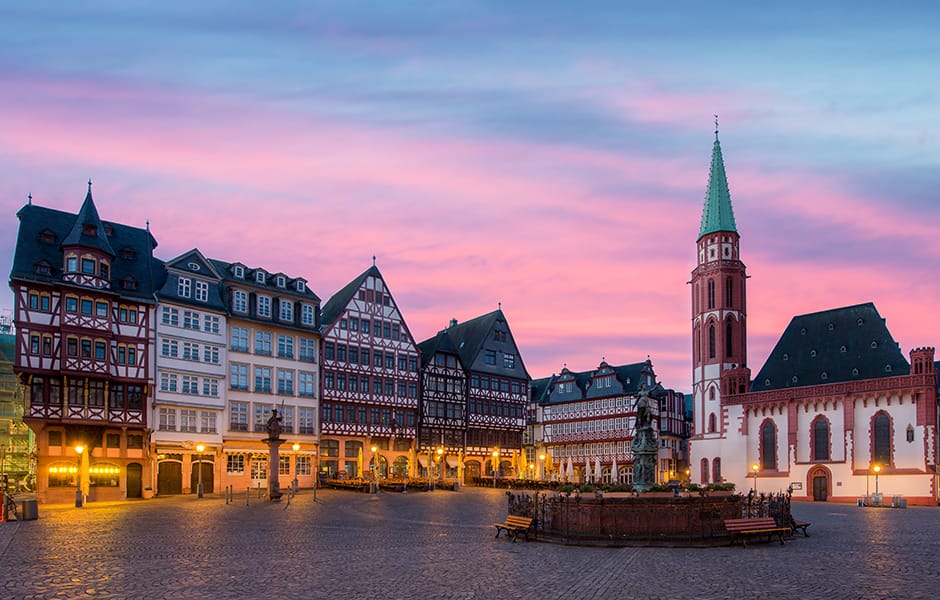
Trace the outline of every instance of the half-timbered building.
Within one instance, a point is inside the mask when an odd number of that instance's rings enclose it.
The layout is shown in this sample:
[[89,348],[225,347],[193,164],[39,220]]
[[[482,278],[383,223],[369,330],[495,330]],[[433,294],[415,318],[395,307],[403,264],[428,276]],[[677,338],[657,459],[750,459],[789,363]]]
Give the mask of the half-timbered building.
[[[317,414],[319,406],[319,298],[308,288],[306,279],[247,265],[239,262],[230,263],[212,259],[211,264],[215,273],[222,277],[222,296],[227,308],[228,347],[227,354],[228,384],[225,395],[226,419],[222,425],[222,446],[218,457],[220,474],[217,480],[236,489],[268,487],[268,468],[279,468],[279,475],[289,480],[296,478],[300,487],[310,487],[314,482],[318,441]],[[261,441],[268,436],[266,424],[274,408],[282,418],[281,431],[286,443],[280,448],[279,465],[269,465],[268,447]]]
[[467,402],[467,376],[456,347],[445,329],[417,346],[421,355],[421,368],[420,403],[417,446],[419,473],[430,478],[455,479],[460,478],[466,445],[466,437],[468,421]]
[[148,230],[100,220],[88,183],[88,192],[77,215],[28,203],[17,213],[20,223],[10,283],[15,296],[15,321],[18,339],[15,370],[26,391],[24,419],[37,435],[39,467],[36,486],[42,502],[60,502],[74,499],[77,487],[88,500],[106,500],[139,496],[152,475],[147,447],[148,431],[147,408],[152,383],[151,346],[155,300],[153,281],[155,240]]
[[[612,367],[604,360],[592,371],[574,372],[565,367],[560,374],[532,381],[533,399],[539,413],[541,440],[537,440],[539,454],[547,456],[546,473],[555,479],[584,482],[631,484],[633,477],[633,460],[631,444],[635,431],[635,403],[642,385],[656,401],[651,403],[654,427],[659,432],[661,448],[657,468],[657,481],[663,482],[676,478],[687,465],[687,458],[684,454],[685,412],[684,395],[663,387],[657,382],[651,361]],[[566,470],[570,462],[574,474]]]
[[720,144],[716,133],[706,198],[697,245],[697,264],[692,273],[693,404],[695,429],[691,444],[692,480],[703,482],[734,482],[740,489],[755,488],[761,493],[793,489],[794,498],[852,501],[871,498],[875,492],[916,503],[933,503],[938,500],[937,373],[933,347],[913,348],[908,362],[872,303],[858,304],[794,317],[753,382],[747,360],[745,273]]
[[455,348],[466,373],[467,397],[467,429],[465,446],[464,477],[468,482],[487,476],[505,477],[517,476],[523,449],[523,434],[526,427],[530,377],[525,367],[502,308],[462,323],[452,320],[445,332]]
[[321,445],[320,470],[331,476],[342,474],[347,477],[369,476],[374,465],[381,477],[397,477],[414,476],[416,427],[418,407],[418,349],[401,312],[378,268],[374,264],[327,300],[322,311],[322,371]]
[[227,329],[226,308],[222,295],[222,277],[197,248],[164,263],[163,281],[157,292],[155,360],[155,377],[151,445],[158,462],[155,491],[160,495],[196,492],[201,480],[205,494],[218,488],[216,458],[221,456],[222,432],[220,425],[224,420],[227,358]]

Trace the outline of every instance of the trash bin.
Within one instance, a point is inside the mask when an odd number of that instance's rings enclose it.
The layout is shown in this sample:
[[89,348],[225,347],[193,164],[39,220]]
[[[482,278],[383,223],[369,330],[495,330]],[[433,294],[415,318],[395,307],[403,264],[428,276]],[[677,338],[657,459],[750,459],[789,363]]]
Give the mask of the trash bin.
[[37,500],[31,499],[26,500],[22,500],[18,502],[18,520],[36,520],[38,517],[38,504]]

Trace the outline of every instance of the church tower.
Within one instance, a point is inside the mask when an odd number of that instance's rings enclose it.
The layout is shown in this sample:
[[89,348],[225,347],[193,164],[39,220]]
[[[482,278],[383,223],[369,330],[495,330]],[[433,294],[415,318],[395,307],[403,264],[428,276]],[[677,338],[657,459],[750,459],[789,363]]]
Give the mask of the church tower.
[[708,185],[697,244],[697,264],[691,275],[692,297],[692,317],[694,434],[691,466],[694,482],[721,482],[720,442],[730,433],[728,416],[723,413],[721,399],[723,392],[732,391],[722,389],[722,377],[730,371],[745,368],[747,363],[746,338],[746,269],[741,260],[739,236],[736,227],[718,133],[717,120]]

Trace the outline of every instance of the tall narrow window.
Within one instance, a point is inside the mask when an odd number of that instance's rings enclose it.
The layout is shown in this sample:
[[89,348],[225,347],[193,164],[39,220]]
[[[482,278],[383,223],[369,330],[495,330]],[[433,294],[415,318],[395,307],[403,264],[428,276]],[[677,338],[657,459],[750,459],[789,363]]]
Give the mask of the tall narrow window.
[[716,355],[716,336],[714,324],[710,324],[708,330],[709,358],[714,359]]
[[708,420],[708,432],[713,434],[716,430],[716,416],[714,413],[710,413]]
[[726,320],[725,327],[725,353],[726,357],[731,357],[733,353],[732,340],[733,328],[732,324],[732,320],[730,317]]
[[818,417],[815,421],[813,427],[813,460],[822,461],[830,459],[829,442],[829,421],[823,417]]
[[733,308],[733,280],[729,278],[726,280],[725,291],[725,304],[727,308]]
[[776,430],[772,422],[768,421],[761,426],[761,453],[761,470],[777,470],[776,453]]
[[707,285],[707,308],[712,309],[715,307],[715,283],[713,279],[709,279]]
[[712,474],[713,482],[717,483],[721,483],[722,479],[721,470],[721,461],[720,457],[713,458],[713,465]]
[[709,484],[709,462],[707,458],[702,458],[700,465],[701,478],[700,480],[702,484]]
[[873,463],[880,465],[884,467],[891,464],[891,424],[890,419],[887,414],[883,412],[879,412],[873,419]]

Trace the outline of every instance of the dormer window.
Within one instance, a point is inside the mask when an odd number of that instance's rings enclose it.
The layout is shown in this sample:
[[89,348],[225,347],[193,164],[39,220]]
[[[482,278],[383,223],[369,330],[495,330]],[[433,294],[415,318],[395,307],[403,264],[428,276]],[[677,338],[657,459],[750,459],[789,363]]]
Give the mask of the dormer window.
[[828,323],[828,329],[829,331],[833,331],[834,329],[834,324],[832,323]]
[[842,353],[846,353],[847,351],[846,345],[845,347],[844,345],[840,347],[840,352]]
[[84,223],[82,229],[82,234],[86,236],[97,237],[97,229],[96,225],[88,223]]
[[57,242],[57,238],[56,233],[49,229],[43,229],[39,234],[39,241],[46,244],[54,244]]
[[822,372],[821,374],[821,378],[822,380],[826,380],[828,379],[828,375],[827,372]]
[[782,359],[782,360],[787,361],[788,361],[789,357],[787,353],[784,353]]
[[276,281],[276,286],[280,288],[284,288],[286,285],[286,280],[284,276],[277,276]]
[[123,288],[129,290],[136,290],[138,286],[137,280],[130,276],[123,278],[121,284]]
[[42,275],[51,275],[51,268],[49,264],[45,261],[41,261],[35,265],[35,272]]
[[815,349],[810,351],[812,352],[810,353],[811,357],[816,357],[817,355],[817,353]]
[[888,373],[892,372],[892,368],[890,364],[886,364],[884,368],[885,372]]
[[299,292],[304,292],[305,290],[305,282],[299,279],[296,283],[296,290]]
[[857,321],[857,326],[861,326],[864,324],[864,320],[862,318],[858,318]]
[[94,275],[96,271],[96,262],[94,259],[86,258],[82,258],[81,263],[81,272],[87,274]]
[[256,273],[255,278],[256,282],[260,284],[264,284],[266,280],[266,277],[264,271],[260,271]]
[[194,262],[189,262],[187,265],[188,268],[193,271],[199,271],[201,267],[198,263]]
[[244,278],[244,269],[241,265],[236,265],[233,270],[233,273],[235,277],[240,278]]
[[109,224],[105,224],[103,225],[106,236],[111,237],[113,236],[114,232],[114,231],[113,227]]
[[764,383],[765,387],[769,387],[771,384],[771,380],[768,378],[767,377],[764,381]]
[[871,348],[874,349],[878,347],[877,341],[872,341],[871,344]]
[[124,247],[119,251],[119,255],[121,259],[128,260],[134,260],[136,257],[136,252],[133,248],[129,247]]
[[859,374],[859,372],[857,368],[853,368],[852,373],[853,376],[858,376]]
[[189,298],[191,295],[192,281],[190,278],[186,278],[180,277],[178,281],[178,296],[185,298]]

